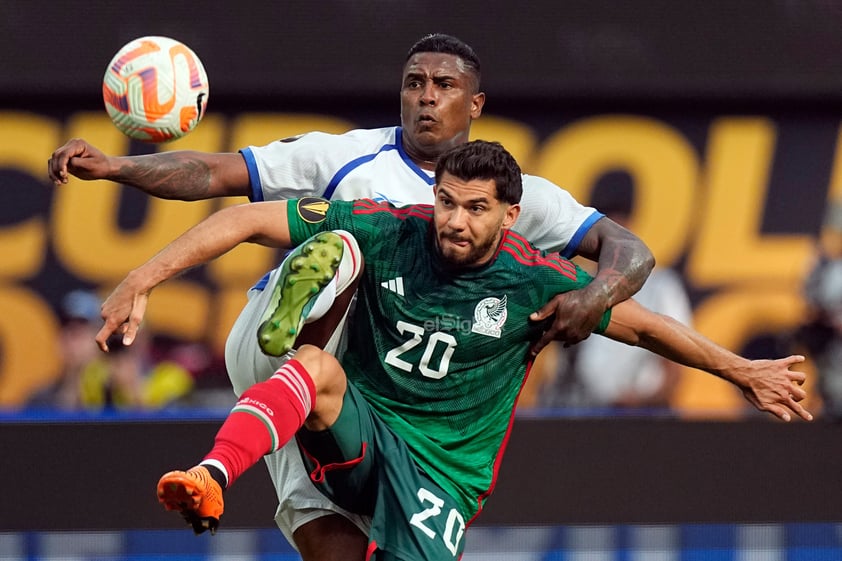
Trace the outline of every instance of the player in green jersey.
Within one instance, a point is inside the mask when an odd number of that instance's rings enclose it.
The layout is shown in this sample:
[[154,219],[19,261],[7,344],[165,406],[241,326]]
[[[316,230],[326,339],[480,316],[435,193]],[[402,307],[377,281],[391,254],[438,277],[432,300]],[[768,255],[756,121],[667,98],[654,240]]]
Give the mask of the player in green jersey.
[[[529,346],[541,333],[541,324],[529,321],[530,310],[553,294],[578,289],[591,278],[567,260],[539,252],[508,227],[517,219],[521,187],[519,166],[499,144],[475,141],[448,151],[437,163],[434,205],[399,207],[367,201],[335,202],[307,199],[246,205],[221,210],[186,233],[128,276],[102,306],[106,323],[96,338],[101,347],[118,330],[133,338],[152,288],[187,268],[219,256],[245,240],[281,247],[299,246],[298,257],[280,280],[280,309],[294,301],[299,314],[310,304],[292,296],[303,285],[314,289],[306,300],[318,298],[320,286],[329,282],[341,258],[358,247],[365,258],[356,315],[350,323],[350,340],[342,360],[306,344],[273,377],[246,390],[220,429],[213,448],[198,467],[164,474],[158,485],[159,500],[169,509],[179,511],[198,529],[214,529],[223,510],[222,491],[262,457],[296,436],[314,483],[343,508],[372,517],[368,559],[455,559],[462,553],[464,530],[480,511],[493,486],[518,395],[529,369]],[[808,420],[813,418],[802,406],[804,374],[789,370],[804,357],[750,361],[729,352],[679,322],[646,310],[631,299],[606,312],[597,330],[614,339],[644,348],[733,382],[755,406],[788,421],[794,414]],[[260,334],[271,349],[274,335],[285,336],[269,324]]]

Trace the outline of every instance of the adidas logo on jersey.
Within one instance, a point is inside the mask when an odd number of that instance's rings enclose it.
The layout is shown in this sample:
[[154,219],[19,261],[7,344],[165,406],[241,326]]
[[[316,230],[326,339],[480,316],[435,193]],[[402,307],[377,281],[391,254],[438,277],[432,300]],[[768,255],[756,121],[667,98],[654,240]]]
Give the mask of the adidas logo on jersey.
[[397,278],[386,281],[381,282],[381,287],[385,288],[391,291],[396,293],[401,296],[404,296],[404,290],[403,277],[397,277]]

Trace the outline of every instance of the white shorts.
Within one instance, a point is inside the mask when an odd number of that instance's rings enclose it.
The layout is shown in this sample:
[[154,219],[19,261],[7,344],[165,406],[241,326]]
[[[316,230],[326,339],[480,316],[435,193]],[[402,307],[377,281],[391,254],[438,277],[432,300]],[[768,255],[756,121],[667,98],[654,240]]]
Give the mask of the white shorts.
[[[264,457],[278,497],[279,504],[275,517],[276,524],[294,548],[293,532],[306,523],[320,517],[336,513],[343,515],[368,536],[370,525],[370,518],[351,513],[334,504],[315,487],[305,469],[294,438],[276,452]],[[226,369],[237,397],[255,383],[269,379],[280,366],[295,353],[290,353],[283,357],[272,357],[263,354],[258,345],[257,330],[271,296],[271,290],[280,272],[280,266],[272,271],[265,290],[251,289],[248,294],[248,301],[235,322],[227,338],[225,353]],[[361,255],[355,240],[345,232],[339,232],[351,243],[346,243],[343,261],[337,274],[337,293],[343,292],[360,272]],[[347,311],[323,350],[337,356],[343,348],[345,323],[348,316]]]

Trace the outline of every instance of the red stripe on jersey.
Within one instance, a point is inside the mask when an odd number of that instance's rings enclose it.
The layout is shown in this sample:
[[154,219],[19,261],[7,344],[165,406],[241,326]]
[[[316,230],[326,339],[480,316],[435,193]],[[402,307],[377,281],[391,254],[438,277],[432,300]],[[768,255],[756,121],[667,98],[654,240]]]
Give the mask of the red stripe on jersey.
[[362,199],[355,202],[353,206],[353,214],[372,214],[380,212],[387,212],[400,219],[405,219],[409,216],[423,219],[429,221],[432,219],[433,209],[432,205],[419,204],[402,207],[394,207],[389,203],[383,202],[379,202],[369,199]]
[[[350,274],[350,278],[356,277],[359,267],[359,262],[358,258],[360,257],[356,252],[351,249],[355,247],[349,240],[349,235],[343,231],[334,231],[343,239],[345,247],[344,250],[350,254],[352,263],[352,270]],[[338,267],[336,273],[337,286],[340,286],[340,280],[345,280],[339,278],[340,269]]]
[[505,251],[514,257],[516,261],[528,266],[547,266],[557,271],[563,275],[573,280],[577,280],[576,268],[573,263],[557,254],[552,254],[542,255],[540,251],[531,246],[522,236],[508,230],[501,247],[501,251]]
[[377,543],[376,541],[371,541],[368,546],[366,552],[365,561],[369,561],[371,560],[373,555],[378,548]]
[[533,361],[529,360],[526,365],[524,377],[517,395],[513,403],[507,428],[499,449],[495,457],[491,482],[487,490],[477,497],[477,511],[473,517],[466,523],[466,528],[472,524],[482,511],[483,502],[487,497],[491,495],[496,485],[500,467],[508,442],[514,422],[517,405],[520,395],[525,385],[533,365]]

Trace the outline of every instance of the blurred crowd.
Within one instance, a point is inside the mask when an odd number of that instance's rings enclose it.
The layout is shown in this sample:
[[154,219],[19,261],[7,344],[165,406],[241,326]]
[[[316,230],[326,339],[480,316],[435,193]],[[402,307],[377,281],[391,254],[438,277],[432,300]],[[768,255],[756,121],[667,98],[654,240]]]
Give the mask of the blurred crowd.
[[816,250],[814,262],[804,284],[803,293],[807,308],[804,322],[794,334],[793,341],[799,351],[807,355],[811,360],[814,372],[817,397],[821,400],[823,417],[842,421],[842,203],[837,202],[828,206]]
[[29,409],[96,412],[103,411],[155,411],[174,408],[227,406],[233,403],[233,393],[229,386],[222,359],[214,357],[207,347],[199,343],[187,342],[152,334],[142,328],[132,346],[124,346],[118,337],[109,341],[109,353],[102,353],[93,340],[102,325],[100,314],[101,299],[93,291],[74,290],[64,296],[57,311],[61,326],[58,344],[61,366],[60,372],[50,384],[35,392],[26,405]]

